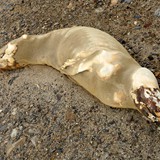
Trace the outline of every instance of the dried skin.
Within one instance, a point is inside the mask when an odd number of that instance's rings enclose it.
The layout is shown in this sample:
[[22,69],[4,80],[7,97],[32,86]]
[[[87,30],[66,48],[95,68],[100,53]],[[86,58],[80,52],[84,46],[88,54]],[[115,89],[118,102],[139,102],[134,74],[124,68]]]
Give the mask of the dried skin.
[[[102,102],[107,105],[114,107],[121,108],[132,108],[137,109],[133,101],[133,97],[132,95],[133,91],[142,86],[147,86],[150,88],[158,88],[158,84],[156,79],[152,73],[148,70],[143,68],[133,59],[122,45],[118,41],[108,34],[102,31],[93,28],[85,27],[73,27],[64,29],[56,30],[43,35],[24,35],[18,39],[12,41],[6,46],[0,50],[0,54],[2,55],[0,59],[0,69],[6,69],[15,68],[20,66],[22,67],[26,65],[33,64],[45,64],[51,66],[56,69],[65,74],[96,97]],[[11,50],[6,54],[9,44],[17,47],[16,51],[13,55]],[[14,60],[14,63],[10,63],[10,59]],[[11,57],[6,57],[7,54],[11,55]],[[4,63],[4,59],[7,60]]]
[[158,89],[156,87],[155,89],[145,88],[143,86],[141,87],[135,91],[136,98],[135,103],[135,104],[141,113],[145,115],[145,117],[146,117],[154,122],[156,122],[160,121],[160,93]]

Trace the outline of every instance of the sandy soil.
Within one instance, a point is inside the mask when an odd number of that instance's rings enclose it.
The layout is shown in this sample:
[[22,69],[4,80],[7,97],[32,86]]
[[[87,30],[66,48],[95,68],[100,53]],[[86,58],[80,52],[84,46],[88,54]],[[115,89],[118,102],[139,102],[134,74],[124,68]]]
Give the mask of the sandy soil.
[[[104,105],[81,88],[73,83],[65,76],[50,67],[44,66],[30,66],[25,68],[12,71],[0,72],[0,160],[72,160],[106,160],[104,159],[115,160],[132,159],[138,160],[145,159],[160,160],[160,128],[148,122],[136,111],[128,109],[113,109]],[[25,33],[30,34],[36,34],[45,33],[52,30],[77,25],[83,25],[98,28],[111,34],[125,46],[130,53],[142,66],[146,66],[155,73],[160,70],[160,0],[151,1],[139,0],[120,0],[115,6],[110,6],[110,0],[59,0],[55,1],[49,0],[0,0],[0,48],[11,40],[20,36]]]

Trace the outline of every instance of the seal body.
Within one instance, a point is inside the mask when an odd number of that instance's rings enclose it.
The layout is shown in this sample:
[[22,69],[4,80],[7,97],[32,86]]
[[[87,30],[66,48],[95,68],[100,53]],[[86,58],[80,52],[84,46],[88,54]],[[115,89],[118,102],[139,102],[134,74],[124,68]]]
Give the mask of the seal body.
[[[56,30],[43,35],[24,35],[17,39],[12,41],[6,46],[0,50],[1,57],[0,62],[1,69],[10,69],[24,66],[30,64],[45,64],[51,66],[67,76],[75,82],[84,88],[106,105],[119,108],[130,108],[137,109],[133,100],[132,92],[142,86],[148,84],[147,88],[148,87],[155,88],[159,88],[157,81],[153,74],[147,69],[143,69],[129,54],[127,51],[118,41],[108,34],[100,30],[88,27],[73,27],[64,29]],[[143,76],[146,72],[147,76],[147,83]],[[141,83],[138,83],[138,79],[142,79]],[[9,51],[6,53],[7,48]]]

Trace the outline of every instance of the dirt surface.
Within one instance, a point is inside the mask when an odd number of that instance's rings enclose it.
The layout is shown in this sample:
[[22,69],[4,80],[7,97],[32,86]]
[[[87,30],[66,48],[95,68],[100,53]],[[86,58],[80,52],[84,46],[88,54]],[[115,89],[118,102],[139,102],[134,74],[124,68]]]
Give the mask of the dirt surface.
[[[134,159],[137,160],[146,159],[160,160],[160,128],[148,122],[136,111],[128,109],[113,109],[101,103],[80,87],[71,82],[68,78],[50,67],[44,66],[30,66],[25,68],[12,71],[0,72],[0,160],[72,160],[103,160],[107,159],[112,160]],[[147,67],[155,73],[160,70],[160,1],[156,0],[152,1],[148,0],[121,0],[115,5],[110,6],[110,0],[59,0],[55,1],[51,0],[0,0],[0,47],[25,33],[30,34],[36,34],[45,33],[55,29],[79,25],[91,26],[102,30],[112,35],[124,45],[132,56],[143,66]]]

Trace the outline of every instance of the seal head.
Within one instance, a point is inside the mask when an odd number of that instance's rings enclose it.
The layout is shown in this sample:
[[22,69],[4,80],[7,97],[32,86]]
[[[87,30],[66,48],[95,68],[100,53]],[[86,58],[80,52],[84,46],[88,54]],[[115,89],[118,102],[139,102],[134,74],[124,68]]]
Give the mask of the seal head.
[[140,88],[134,91],[134,95],[135,95],[133,99],[134,99],[134,101],[135,105],[140,112],[144,115],[144,117],[151,121],[159,124],[160,126],[160,90],[157,88],[148,88],[141,86]]

